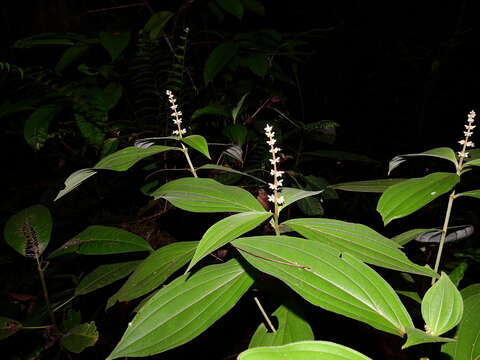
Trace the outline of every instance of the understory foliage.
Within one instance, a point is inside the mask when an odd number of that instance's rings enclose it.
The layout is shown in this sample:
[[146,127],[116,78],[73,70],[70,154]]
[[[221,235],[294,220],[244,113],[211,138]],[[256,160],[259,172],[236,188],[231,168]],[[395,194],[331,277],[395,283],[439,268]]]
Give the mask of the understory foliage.
[[[216,326],[224,326],[229,335],[208,344],[230,346],[229,356],[240,360],[281,359],[372,359],[381,355],[364,344],[339,340],[335,322],[348,325],[340,331],[345,337],[358,338],[358,328],[385,342],[399,358],[449,358],[453,360],[477,360],[480,356],[478,312],[480,308],[480,284],[467,274],[468,266],[477,272],[480,259],[473,225],[458,223],[457,212],[463,200],[480,198],[471,180],[480,165],[480,152],[474,148],[476,112],[469,112],[458,150],[444,147],[396,156],[389,161],[387,178],[335,183],[334,166],[351,162],[376,174],[381,164],[375,159],[335,147],[339,123],[333,120],[305,120],[288,99],[300,90],[299,67],[314,53],[308,41],[332,37],[332,29],[313,29],[309,32],[285,33],[269,28],[253,29],[242,25],[245,18],[264,17],[267,10],[259,0],[218,0],[205,3],[189,2],[176,9],[151,9],[139,27],[100,30],[95,33],[41,33],[14,42],[14,49],[33,53],[43,48],[59,50],[53,66],[0,62],[0,85],[11,90],[0,103],[0,116],[7,125],[9,136],[27,145],[29,151],[59,163],[55,180],[38,200],[28,198],[28,204],[8,212],[0,265],[4,267],[0,320],[0,341],[19,350],[7,354],[8,359],[57,359],[81,356],[108,360],[173,354],[206,339]],[[416,178],[389,176],[408,160],[436,160],[445,167]],[[381,226],[352,221],[334,208],[361,212],[374,202]],[[400,219],[433,211],[428,224],[417,227]],[[201,22],[213,19],[226,28],[205,30]],[[342,207],[341,203],[344,195],[359,196]],[[231,317],[236,310],[242,319]],[[65,224],[65,212],[72,218]],[[228,26],[234,19],[238,27]],[[8,272],[19,274],[14,280]]]

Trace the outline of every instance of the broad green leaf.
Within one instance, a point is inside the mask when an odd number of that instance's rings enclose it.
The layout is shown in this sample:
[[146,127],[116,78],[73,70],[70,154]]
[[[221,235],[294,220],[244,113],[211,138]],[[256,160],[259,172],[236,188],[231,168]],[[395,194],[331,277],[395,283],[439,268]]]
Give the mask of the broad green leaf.
[[86,348],[95,345],[98,339],[99,335],[94,322],[92,322],[81,324],[69,330],[61,339],[61,344],[69,351],[75,353],[80,353]]
[[471,166],[480,166],[480,159],[473,159],[469,161],[467,161],[467,162],[463,164],[463,168],[467,168]]
[[456,340],[454,339],[441,337],[430,335],[423,331],[415,328],[407,328],[407,340],[402,347],[402,349],[408,348],[408,347],[416,345],[425,343],[446,342],[455,342]]
[[43,146],[48,138],[48,133],[49,125],[55,116],[62,108],[62,107],[58,105],[48,104],[40,107],[33,112],[26,121],[24,127],[24,136],[26,141],[32,148],[36,150],[40,150]]
[[68,241],[62,246],[49,256],[50,258],[74,252],[85,255],[103,255],[144,251],[153,251],[149,243],[139,236],[119,228],[106,226],[94,225],[88,227]]
[[399,294],[409,298],[413,300],[419,304],[421,304],[422,300],[419,295],[416,291],[407,291],[397,290],[396,292]]
[[54,201],[59,199],[80,185],[84,181],[98,172],[96,169],[100,169],[118,171],[126,171],[136,163],[145,158],[169,150],[179,150],[179,148],[156,145],[148,147],[150,148],[144,149],[136,147],[128,147],[113,153],[103,158],[96,164],[94,168],[88,168],[79,170],[71,174],[65,181],[65,188],[60,191],[59,192]]
[[402,246],[406,244],[417,237],[417,236],[426,232],[437,231],[438,231],[438,229],[432,228],[426,228],[424,229],[415,229],[409,230],[396,236],[391,239],[393,241],[399,245],[403,245]]
[[272,216],[272,212],[244,212],[232,215],[219,221],[210,227],[203,236],[198,245],[194,255],[186,271],[188,271],[199,261],[207,255],[240,236],[253,229]]
[[303,341],[284,345],[276,346],[260,347],[249,349],[243,352],[238,356],[237,360],[325,360],[371,360],[370,358],[356,351],[342,345],[331,342],[323,341]]
[[381,215],[385,226],[392,220],[406,216],[416,211],[451,189],[459,182],[460,178],[456,174],[450,173],[436,172],[421,178],[417,178],[406,180],[398,184],[392,186],[385,190],[380,199],[377,205],[377,210]]
[[42,205],[35,205],[22,210],[9,218],[4,229],[4,237],[7,243],[15,250],[23,256],[35,258],[41,255],[46,248],[50,240],[52,229],[52,218],[49,209]]
[[453,284],[458,288],[458,286],[461,281],[464,277],[466,271],[468,267],[468,263],[464,262],[458,264],[448,275]]
[[137,266],[142,262],[140,261],[131,261],[127,262],[101,265],[92,272],[85,276],[77,286],[75,290],[75,295],[77,296],[86,294],[111,284],[127,276],[134,271]]
[[108,357],[107,360],[123,357],[137,357],[157,354],[184,344],[191,340],[203,332],[232,308],[253,283],[253,279],[247,274],[239,263],[233,259],[226,263],[207,266],[192,275],[186,274],[176,279],[161,289],[141,308],[128,327],[119,343]]
[[455,327],[461,320],[463,312],[463,302],[462,297],[456,286],[452,283],[447,274],[442,272],[440,279],[426,292],[423,299],[421,309],[423,318],[425,322],[425,328],[428,335],[439,336]]
[[240,171],[227,167],[219,165],[213,164],[206,164],[196,169],[196,171],[203,170],[215,170],[227,172],[241,175],[249,177],[264,184],[268,184],[265,181],[259,178],[249,174],[245,172]]
[[384,179],[361,181],[341,183],[333,185],[329,185],[330,188],[347,191],[360,192],[378,193],[382,193],[389,187],[396,184],[403,182],[405,179],[396,178],[398,179],[390,178],[392,179]]
[[313,304],[354,319],[362,321],[380,330],[399,335],[404,335],[406,327],[413,327],[412,320],[395,292],[386,281],[381,278],[375,271],[350,254],[341,252],[329,246],[316,241],[286,236],[258,236],[234,240],[232,243],[248,261],[259,270],[278,278],[283,281],[300,295]]
[[130,32],[101,32],[99,36],[100,41],[103,47],[107,50],[111,57],[114,62],[127,47],[130,41]]
[[442,351],[452,357],[452,360],[478,360],[480,356],[480,324],[479,320],[480,308],[480,292],[479,294],[473,295],[465,299],[464,306],[464,311],[462,320],[459,325],[458,329],[455,336],[457,339],[457,343],[449,343],[442,346]]
[[471,197],[475,198],[480,199],[480,190],[471,190],[473,191],[468,191],[456,194],[455,197],[457,198],[463,196]]
[[[232,110],[232,116],[234,125],[236,122],[236,120],[243,106],[243,104],[246,98],[249,94],[249,92],[245,93],[237,104]],[[240,144],[239,144],[240,146],[242,145]]]
[[337,249],[343,252],[348,252],[364,262],[395,270],[418,274],[428,276],[436,276],[435,272],[429,268],[417,265],[409,260],[403,252],[399,249],[399,245],[391,240],[383,236],[365,225],[324,218],[297,218],[282,223],[308,239],[319,241]]
[[164,246],[150,254],[135,270],[118,292],[113,295],[107,302],[107,309],[114,305],[117,301],[120,302],[133,300],[150,292],[160,286],[165,280],[189,261],[192,257],[198,244],[198,241],[192,241],[188,242],[178,242]]
[[193,120],[199,117],[207,115],[211,115],[225,117],[225,118],[230,116],[229,112],[225,106],[217,104],[211,104],[199,109],[198,109],[192,114],[191,119],[192,120]]
[[228,186],[211,179],[188,177],[174,180],[165,184],[150,194],[156,199],[163,198],[167,200],[177,207],[184,210],[194,212],[262,212],[264,209],[255,197],[245,190],[235,186]]
[[207,59],[205,66],[203,75],[205,84],[207,84],[215,78],[225,67],[230,61],[234,57],[238,50],[238,44],[231,42],[227,42],[219,45],[213,50]]
[[203,136],[199,135],[190,135],[190,136],[183,138],[182,139],[183,142],[194,149],[198,151],[204,155],[209,159],[211,159],[209,152],[208,145],[206,140]]
[[165,27],[169,20],[173,17],[174,13],[167,11],[163,11],[153,14],[146,24],[143,29],[144,32],[149,32],[150,40],[154,40],[158,38],[162,34]]
[[223,131],[223,134],[231,139],[233,143],[241,147],[245,144],[246,139],[248,132],[248,131],[245,125],[241,124],[230,124],[225,127]]
[[145,158],[165,151],[174,150],[178,150],[178,148],[158,145],[154,145],[146,149],[139,148],[133,146],[127,147],[112,154],[100,160],[94,167],[94,169],[101,169],[119,171],[126,171],[136,163],[141,160]]
[[458,165],[455,153],[452,149],[445,147],[441,147],[433,149],[420,153],[405,154],[394,157],[389,163],[389,168],[388,175],[392,171],[402,163],[405,162],[407,157],[419,157],[423,156],[432,157],[448,160],[452,162],[455,166],[455,169]]
[[323,216],[324,214],[324,210],[321,202],[319,199],[312,197],[308,197],[306,198],[300,199],[296,204],[303,213],[304,214],[310,216]]
[[280,192],[279,195],[284,196],[285,199],[284,202],[280,208],[280,212],[282,210],[291,204],[301,199],[302,199],[316,195],[320,194],[324,190],[316,191],[308,191],[296,188],[283,187]]
[[23,325],[19,322],[15,320],[5,317],[0,316],[0,340],[2,340],[16,333],[17,332],[22,329]]
[[61,73],[73,63],[86,54],[90,49],[92,45],[87,44],[79,43],[66,49],[57,63],[55,67],[55,71]]
[[461,294],[464,301],[465,302],[468,297],[475,295],[480,294],[480,283],[474,283],[476,284],[472,284],[466,287],[461,290]]
[[255,74],[263,78],[266,74],[268,70],[269,64],[268,56],[264,54],[257,54],[246,57],[244,60],[247,67]]
[[84,181],[97,173],[97,171],[89,168],[84,169],[80,169],[73,173],[66,179],[64,184],[65,188],[59,191],[59,192],[54,200],[55,201],[59,199],[77,187]]
[[264,346],[272,346],[281,345],[304,340],[314,340],[314,335],[312,330],[307,321],[285,305],[282,305],[271,315],[276,317],[278,321],[278,325],[276,328],[276,332],[269,332],[263,323],[258,326],[250,341],[249,348]]
[[217,4],[223,9],[234,16],[240,19],[242,18],[244,9],[243,10],[243,5],[241,0],[216,0]]

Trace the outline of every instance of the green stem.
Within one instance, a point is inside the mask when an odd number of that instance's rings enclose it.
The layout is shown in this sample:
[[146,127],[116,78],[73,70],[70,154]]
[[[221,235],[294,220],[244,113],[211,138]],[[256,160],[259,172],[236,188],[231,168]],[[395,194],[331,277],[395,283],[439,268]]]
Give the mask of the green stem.
[[42,287],[45,300],[46,304],[52,323],[55,328],[57,327],[56,319],[55,318],[49,298],[47,287],[45,279],[43,270],[38,256],[35,256],[36,261],[37,265],[37,268],[39,275]]
[[279,222],[279,206],[276,201],[274,205],[274,215],[273,213],[274,227],[275,233],[278,237],[280,235]]
[[20,329],[22,330],[34,330],[45,329],[51,327],[51,325],[47,325],[43,326],[25,326]]
[[[441,238],[439,246],[437,253],[434,269],[435,272],[438,273],[441,257],[444,245],[448,227],[452,208],[453,202],[455,198],[455,191],[451,191],[453,192],[450,194],[448,203],[446,213],[442,230]],[[432,285],[435,283],[436,279],[432,277]]]
[[267,314],[264,309],[257,297],[254,297],[254,299],[261,313],[264,318],[270,329],[273,333],[276,333],[276,330],[273,325]]
[[53,309],[52,311],[55,312],[62,308],[62,307],[66,305],[73,300],[76,296],[72,296],[72,297],[68,299],[54,308]]
[[183,151],[190,168],[191,173],[192,171],[193,176],[197,178],[198,177],[196,173],[195,169],[190,158],[188,154],[188,149],[182,143],[182,151]]

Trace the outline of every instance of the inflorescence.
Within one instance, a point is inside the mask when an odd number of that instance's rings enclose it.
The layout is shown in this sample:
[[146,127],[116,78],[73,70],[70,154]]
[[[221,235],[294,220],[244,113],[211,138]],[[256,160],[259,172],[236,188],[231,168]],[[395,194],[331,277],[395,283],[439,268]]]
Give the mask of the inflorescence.
[[173,94],[170,90],[166,90],[166,94],[168,95],[169,99],[169,101],[171,104],[170,108],[174,111],[171,115],[173,117],[173,121],[176,126],[177,124],[178,129],[173,131],[173,135],[177,136],[182,137],[182,135],[186,133],[186,129],[185,128],[181,128],[182,121],[181,116],[182,116],[182,112],[181,111],[177,111],[178,105],[176,104],[176,100]]
[[285,201],[283,196],[279,196],[278,192],[279,192],[283,182],[281,178],[285,171],[280,171],[277,169],[277,165],[280,161],[280,158],[276,156],[281,149],[275,146],[276,141],[274,137],[275,133],[271,131],[274,129],[267,124],[264,129],[266,135],[268,139],[267,143],[270,147],[270,152],[272,155],[272,159],[269,160],[272,165],[272,169],[270,173],[273,177],[273,183],[269,183],[270,190],[273,190],[273,195],[268,195],[268,200],[275,204],[282,205]]

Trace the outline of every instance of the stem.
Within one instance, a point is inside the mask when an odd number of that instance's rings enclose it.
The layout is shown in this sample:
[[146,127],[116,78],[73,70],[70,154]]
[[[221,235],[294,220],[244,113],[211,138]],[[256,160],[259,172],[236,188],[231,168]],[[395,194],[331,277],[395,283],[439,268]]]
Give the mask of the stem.
[[254,299],[260,311],[264,318],[270,329],[273,333],[276,333],[276,330],[273,325],[267,314],[261,304],[257,297],[254,297]]
[[[275,200],[274,209],[273,219],[274,221],[274,227],[275,233],[278,237],[280,235],[279,222],[279,206],[277,202]],[[275,194],[276,197],[279,196]],[[276,191],[275,192],[276,194]]]
[[66,305],[70,302],[76,297],[74,296],[72,296],[72,297],[68,299],[62,303],[58,305],[54,308],[51,310],[54,312],[58,311],[61,308]]
[[182,151],[184,152],[185,156],[190,168],[191,173],[192,171],[193,176],[197,178],[198,177],[196,173],[195,169],[190,158],[188,154],[188,150],[184,145],[182,142]]
[[37,265],[37,268],[39,275],[42,287],[45,300],[46,304],[52,323],[55,328],[57,328],[57,324],[56,321],[51,305],[48,294],[47,286],[46,283],[43,270],[38,256],[35,256],[36,261]]
[[52,326],[50,325],[46,325],[44,326],[29,326],[21,327],[21,330],[31,330],[46,329]]
[[[441,238],[439,246],[437,253],[434,269],[435,272],[438,273],[440,262],[441,257],[444,245],[448,227],[452,208],[453,202],[455,198],[455,190],[450,194],[446,212],[444,223],[443,225]],[[435,283],[436,279],[432,277],[432,285]]]

